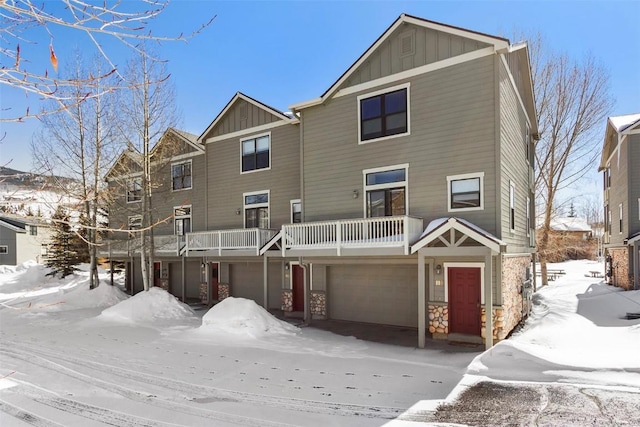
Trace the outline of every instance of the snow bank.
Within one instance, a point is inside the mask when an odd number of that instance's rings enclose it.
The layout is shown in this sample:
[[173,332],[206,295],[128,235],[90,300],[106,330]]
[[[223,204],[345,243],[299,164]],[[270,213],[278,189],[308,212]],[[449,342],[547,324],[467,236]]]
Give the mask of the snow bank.
[[270,335],[295,335],[299,330],[298,328],[273,316],[264,309],[251,300],[240,298],[229,297],[216,305],[205,314],[202,320],[201,332],[221,332],[241,336],[246,336],[255,338]]
[[140,292],[134,296],[102,311],[100,318],[117,321],[130,323],[147,322],[154,322],[160,320],[172,320],[191,319],[196,317],[193,311],[186,305],[178,301],[174,296],[163,290],[153,286],[148,292]]

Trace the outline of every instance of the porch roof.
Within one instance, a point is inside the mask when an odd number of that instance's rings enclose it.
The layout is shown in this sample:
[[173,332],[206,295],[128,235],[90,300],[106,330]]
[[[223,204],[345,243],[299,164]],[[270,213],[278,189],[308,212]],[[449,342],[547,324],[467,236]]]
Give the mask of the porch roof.
[[[464,219],[455,217],[443,217],[432,221],[429,223],[420,237],[411,247],[412,254],[436,240],[446,232],[452,230],[456,230],[464,235],[469,237],[486,247],[497,253],[501,252],[501,247],[506,246],[506,243],[480,227]],[[449,242],[452,244],[455,242]]]

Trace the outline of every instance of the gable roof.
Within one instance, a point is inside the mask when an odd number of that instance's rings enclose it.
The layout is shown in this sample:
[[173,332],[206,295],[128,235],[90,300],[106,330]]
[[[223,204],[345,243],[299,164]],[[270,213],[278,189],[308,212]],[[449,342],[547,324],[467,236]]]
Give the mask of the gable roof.
[[583,232],[591,232],[592,230],[586,219],[575,217],[560,217],[556,218],[552,218],[550,225],[551,229],[556,231]]
[[608,163],[611,158],[619,148],[625,137],[630,134],[640,132],[640,113],[634,114],[619,116],[613,116],[608,118],[605,133],[601,157],[600,165],[598,169],[599,172],[605,169]]
[[293,123],[298,119],[266,104],[248,96],[240,92],[237,92],[229,101],[218,115],[214,119],[206,129],[201,134],[197,139],[201,144],[205,135],[212,131],[215,127],[238,100],[243,100],[255,106],[264,110],[277,117],[280,117],[282,120]]
[[338,89],[378,48],[385,40],[389,38],[394,31],[403,24],[407,23],[443,32],[468,38],[492,45],[494,46],[495,50],[507,49],[510,44],[508,39],[478,32],[429,20],[402,13],[396,20],[338,79],[318,98],[289,106],[290,110],[300,110],[315,105],[321,104],[331,97]]
[[490,233],[474,224],[464,219],[456,217],[444,217],[431,221],[427,226],[418,241],[413,244],[411,248],[411,254],[415,253],[419,250],[435,240],[444,233],[452,229],[454,229],[468,236],[484,246],[499,254],[501,247],[507,244]]
[[21,219],[10,217],[4,216],[0,216],[0,225],[17,232],[21,233],[25,233],[28,225],[33,225],[41,227],[48,227],[49,225],[41,220],[35,218],[31,220],[21,218]]

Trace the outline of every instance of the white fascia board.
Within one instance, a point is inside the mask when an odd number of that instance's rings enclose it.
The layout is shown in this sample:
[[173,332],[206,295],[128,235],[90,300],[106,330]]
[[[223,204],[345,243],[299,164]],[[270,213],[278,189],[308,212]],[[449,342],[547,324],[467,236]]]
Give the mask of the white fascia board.
[[267,130],[286,125],[299,123],[299,119],[295,119],[291,120],[284,120],[273,122],[263,125],[245,129],[238,131],[209,138],[204,141],[206,144],[223,140],[237,138],[245,136],[252,134],[256,134]]
[[432,29],[446,33],[452,34],[454,35],[479,41],[484,43],[494,45],[495,50],[508,49],[510,45],[508,41],[498,39],[493,37],[462,29],[454,28],[446,25],[442,25],[434,22],[426,21],[407,16],[403,16],[401,22],[405,22],[419,26]]
[[19,227],[17,227],[0,219],[0,226],[4,226],[4,227],[16,232],[21,233],[26,233],[26,230]]
[[173,162],[185,159],[187,159],[199,156],[205,154],[204,150],[201,151],[188,153],[172,157],[171,160]]
[[537,124],[533,123],[519,91],[507,62],[505,56],[501,54],[500,58],[507,72],[511,85],[515,92],[520,105],[524,113],[531,130],[535,128],[535,133],[537,133]]
[[323,104],[321,103],[325,100],[323,98],[319,97],[314,99],[302,102],[295,104],[293,104],[288,107],[291,111],[295,111],[313,106]]

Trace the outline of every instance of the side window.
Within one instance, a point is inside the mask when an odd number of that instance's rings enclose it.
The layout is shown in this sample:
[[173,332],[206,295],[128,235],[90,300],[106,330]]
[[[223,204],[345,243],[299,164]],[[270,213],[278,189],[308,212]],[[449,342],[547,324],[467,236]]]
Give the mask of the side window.
[[127,180],[126,185],[126,197],[127,203],[137,202],[141,200],[142,196],[142,178],[135,178]]
[[484,173],[477,173],[475,174],[470,174],[450,176],[447,177],[448,191],[448,211],[460,211],[483,210],[483,183]]
[[382,138],[403,135],[409,133],[409,85],[403,85],[370,94],[358,96],[359,126],[359,142],[363,143]]
[[175,235],[179,235],[181,236],[191,232],[191,206],[182,206],[174,208],[174,227]]
[[297,223],[301,223],[301,202],[298,198],[298,200],[291,200],[290,205],[291,203],[291,216],[290,220],[292,224]]
[[385,168],[370,169],[363,171],[364,177],[364,186],[366,201],[366,217],[375,217],[405,215],[408,212],[406,192],[407,194],[407,175],[408,165],[398,165]]
[[244,216],[245,228],[261,228],[265,229],[269,228],[269,190],[259,192],[247,193],[243,193],[244,203]]
[[6,245],[0,245],[0,255],[4,254],[8,254],[8,246]]
[[622,234],[623,232],[623,203],[619,204],[619,233]]
[[515,231],[515,186],[513,182],[510,182],[509,199],[509,223],[510,229],[511,231]]
[[265,169],[270,169],[270,134],[269,134],[242,140],[241,141],[242,163],[241,168],[242,173]]
[[37,236],[38,235],[37,230],[37,226],[29,225],[29,235],[33,236]]
[[192,165],[191,161],[187,161],[180,163],[172,164],[171,168],[172,180],[172,190],[177,190],[192,189]]

